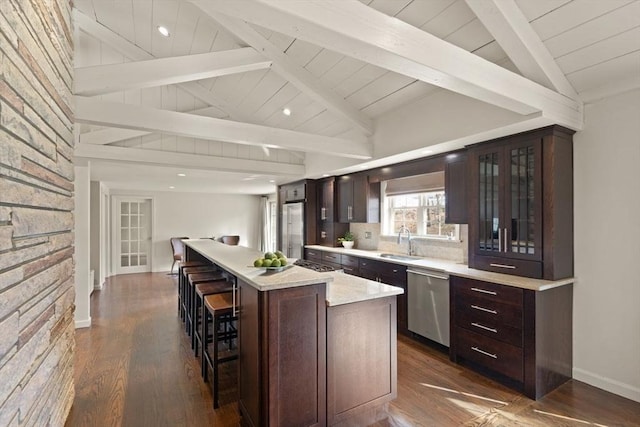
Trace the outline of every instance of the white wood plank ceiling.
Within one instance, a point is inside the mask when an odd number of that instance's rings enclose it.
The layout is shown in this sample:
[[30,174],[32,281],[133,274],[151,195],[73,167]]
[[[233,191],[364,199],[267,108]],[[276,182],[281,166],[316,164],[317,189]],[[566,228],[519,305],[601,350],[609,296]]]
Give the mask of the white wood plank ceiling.
[[[374,157],[370,142],[377,119],[398,108],[442,90],[451,90],[523,114],[538,112],[577,130],[581,125],[582,103],[640,86],[640,0],[444,0],[244,1],[214,0],[203,2],[160,0],[75,0],[76,52],[76,95],[87,95],[91,99],[78,98],[79,105],[92,105],[84,111],[77,111],[80,130],[77,155],[94,160],[114,162],[140,157],[140,163],[171,166],[171,158],[160,152],[181,153],[180,166],[201,170],[233,172],[246,182],[287,181],[304,175],[304,157],[327,149],[339,156]],[[153,151],[159,158],[145,162],[140,150]],[[212,131],[207,137],[195,130],[204,122]],[[166,39],[156,30],[162,24],[172,33]],[[246,189],[258,193],[274,187],[270,184]],[[135,117],[123,117],[116,103],[132,105],[122,109]],[[464,68],[479,68],[484,74],[481,78]],[[339,27],[337,21],[344,18],[353,25]],[[283,114],[284,107],[293,111],[289,117]]]

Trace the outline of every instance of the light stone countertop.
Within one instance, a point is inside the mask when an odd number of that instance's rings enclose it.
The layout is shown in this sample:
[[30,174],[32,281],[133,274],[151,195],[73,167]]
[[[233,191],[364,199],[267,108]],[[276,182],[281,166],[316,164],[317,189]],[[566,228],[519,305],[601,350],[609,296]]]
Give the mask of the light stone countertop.
[[[345,304],[396,295],[403,293],[403,289],[388,285],[338,272],[325,272],[321,273],[290,264],[286,267],[281,271],[268,271],[262,268],[253,267],[253,261],[257,258],[262,257],[263,253],[243,246],[231,246],[208,239],[190,239],[183,242],[225,270],[246,282],[260,291],[265,291],[295,287],[321,283],[327,283],[327,305],[332,306]],[[296,259],[289,259],[292,264]]]
[[418,258],[410,260],[399,260],[386,258],[382,258],[379,251],[374,251],[354,249],[347,249],[336,247],[329,247],[317,245],[307,245],[306,248],[337,253],[378,260],[380,261],[403,265],[410,267],[423,268],[446,273],[452,275],[526,289],[537,291],[542,291],[565,285],[574,283],[576,278],[568,278],[555,281],[543,280],[492,272],[469,268],[466,264],[457,263],[452,261],[430,258]]

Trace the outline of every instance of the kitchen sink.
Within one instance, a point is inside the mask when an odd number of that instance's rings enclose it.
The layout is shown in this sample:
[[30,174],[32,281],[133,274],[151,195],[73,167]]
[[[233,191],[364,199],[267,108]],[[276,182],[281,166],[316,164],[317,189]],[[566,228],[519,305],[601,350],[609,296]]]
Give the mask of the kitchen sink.
[[383,253],[379,255],[381,256],[379,257],[397,260],[410,260],[408,261],[419,260],[423,257],[407,255],[390,253]]

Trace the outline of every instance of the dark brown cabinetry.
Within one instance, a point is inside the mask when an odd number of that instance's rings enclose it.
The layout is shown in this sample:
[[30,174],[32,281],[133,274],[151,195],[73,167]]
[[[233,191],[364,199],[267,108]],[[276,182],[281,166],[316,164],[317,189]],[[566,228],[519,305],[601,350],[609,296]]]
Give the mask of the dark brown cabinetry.
[[473,146],[468,153],[470,178],[469,211],[469,267],[529,277],[555,280],[573,276],[573,222],[572,131],[554,126]]
[[318,182],[318,232],[317,243],[324,246],[336,246],[338,237],[342,237],[348,229],[348,224],[335,222],[337,218],[336,212],[335,193],[335,178],[331,177]]
[[450,276],[450,305],[451,327],[450,358],[457,362],[470,362],[471,366],[484,368],[495,374],[498,380],[505,379],[509,385],[514,385],[530,398],[537,399],[571,378],[572,370],[572,284],[543,291],[528,290],[481,281]]
[[468,176],[467,154],[464,150],[446,155],[445,158],[445,222],[449,224],[468,224],[467,194]]
[[263,292],[238,279],[240,304],[239,321],[239,407],[242,417],[242,425],[249,426],[321,426],[326,425],[326,370],[326,346],[327,340],[326,329],[325,284],[313,285]]
[[341,223],[364,223],[368,222],[373,223],[379,222],[380,218],[380,182],[370,183],[367,175],[363,174],[356,174],[339,177],[337,181],[338,209],[338,221]]
[[403,294],[397,296],[397,322],[398,332],[408,334],[407,290],[407,267],[403,265],[368,259],[364,258],[360,258],[359,267],[359,276],[365,278],[394,286],[400,287],[404,290]]

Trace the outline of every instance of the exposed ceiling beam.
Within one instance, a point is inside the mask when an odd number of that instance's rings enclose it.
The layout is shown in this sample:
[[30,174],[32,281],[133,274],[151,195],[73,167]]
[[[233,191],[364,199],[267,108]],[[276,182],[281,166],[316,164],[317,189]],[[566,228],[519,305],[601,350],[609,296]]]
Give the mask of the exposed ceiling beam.
[[557,64],[550,53],[528,21],[514,0],[465,0],[468,5],[504,50],[522,74],[526,77],[573,99],[578,100],[579,96]]
[[398,73],[525,115],[541,111],[543,115],[560,124],[576,130],[583,127],[582,102],[556,92],[410,25],[367,6],[356,0],[322,1],[254,0],[249,1],[221,0],[195,1],[207,13],[223,13],[317,45]]
[[106,145],[125,140],[150,134],[152,132],[118,128],[108,128],[79,134],[79,144]]
[[246,23],[240,19],[217,13],[210,8],[203,10],[221,26],[225,28],[231,33],[248,44],[273,61],[272,69],[278,74],[286,79],[305,94],[331,111],[343,117],[348,120],[365,134],[369,136],[373,134],[373,124],[371,119],[332,90],[328,88],[317,78],[304,68],[298,65],[279,49]]
[[289,130],[195,115],[113,102],[101,101],[94,98],[75,96],[75,120],[79,123],[135,129],[210,140],[307,152],[315,152],[350,158],[367,159],[372,157],[372,146],[368,143],[318,135]]
[[[78,143],[101,145],[106,145],[122,141],[133,138],[145,136],[154,132],[117,128],[112,127],[89,132],[86,132],[79,135]],[[214,107],[208,107],[187,112],[190,114],[205,115],[214,109]]]
[[[73,17],[75,28],[101,41],[131,60],[140,61],[154,59],[155,57],[148,52],[132,43],[78,10],[73,8]],[[249,121],[248,117],[237,110],[225,100],[216,96],[198,82],[189,82],[176,85],[178,87],[201,101],[217,108],[228,114],[230,119],[240,121]]]
[[204,155],[122,147],[81,144],[75,147],[74,156],[81,159],[118,161],[154,165],[158,165],[221,171],[288,176],[303,176],[305,169],[303,165],[235,158]]
[[267,60],[252,47],[175,57],[154,59],[135,62],[84,67],[75,69],[74,84],[75,94],[88,96],[133,89],[161,86],[216,77],[225,75],[269,68],[272,62]]

